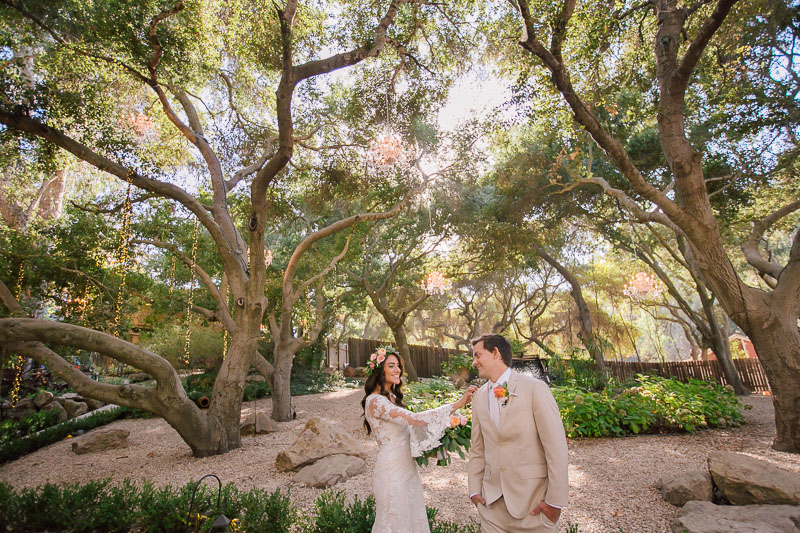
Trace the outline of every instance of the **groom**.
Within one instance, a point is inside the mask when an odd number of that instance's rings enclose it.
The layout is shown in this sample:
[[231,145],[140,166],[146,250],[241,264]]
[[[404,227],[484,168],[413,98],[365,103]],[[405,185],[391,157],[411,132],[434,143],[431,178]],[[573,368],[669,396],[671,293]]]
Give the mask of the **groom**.
[[543,381],[514,372],[510,368],[512,355],[510,343],[502,335],[486,334],[472,340],[474,365],[480,377],[489,381],[474,394],[472,406],[472,433],[468,467],[468,481],[470,496],[480,515],[482,532],[556,532],[561,509],[568,502],[568,452],[566,439],[558,407],[548,387]]

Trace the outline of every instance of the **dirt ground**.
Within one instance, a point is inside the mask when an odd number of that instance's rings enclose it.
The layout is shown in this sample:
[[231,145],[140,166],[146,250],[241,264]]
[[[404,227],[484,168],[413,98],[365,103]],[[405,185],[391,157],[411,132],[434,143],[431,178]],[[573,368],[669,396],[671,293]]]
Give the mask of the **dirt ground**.
[[[121,420],[108,425],[130,430],[129,448],[78,456],[72,452],[69,438],[0,467],[0,479],[18,487],[33,487],[48,482],[58,483],[79,482],[102,478],[148,480],[158,486],[178,486],[214,472],[226,483],[234,483],[241,491],[256,487],[271,490],[278,488],[290,491],[293,501],[308,512],[321,491],[293,483],[291,474],[279,473],[275,467],[275,455],[293,443],[308,417],[318,416],[355,436],[367,454],[368,471],[336,486],[348,494],[364,497],[370,493],[377,445],[363,430],[360,403],[363,393],[359,390],[348,390],[293,398],[298,420],[281,424],[278,433],[243,438],[243,447],[218,457],[194,458],[176,432],[160,419]],[[736,451],[764,459],[780,467],[800,473],[800,457],[771,450],[775,432],[772,403],[769,397],[754,396],[744,400],[754,408],[745,412],[747,424],[738,428],[705,431],[684,435],[656,435],[621,438],[573,439],[569,441],[570,467],[570,504],[563,511],[562,532],[570,522],[577,525],[581,533],[620,532],[628,533],[667,532],[677,509],[663,501],[653,485],[663,476],[672,476],[704,468],[708,453],[717,450]],[[450,466],[421,469],[427,504],[439,508],[441,518],[465,523],[478,516],[467,496],[466,462],[455,456]],[[245,403],[245,410],[271,411],[270,400]]]

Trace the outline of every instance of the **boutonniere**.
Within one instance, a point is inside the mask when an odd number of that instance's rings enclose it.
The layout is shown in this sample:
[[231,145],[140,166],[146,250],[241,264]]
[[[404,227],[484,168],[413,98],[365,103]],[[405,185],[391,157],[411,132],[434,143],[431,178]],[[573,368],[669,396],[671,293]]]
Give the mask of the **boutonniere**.
[[501,403],[501,406],[506,406],[511,396],[516,396],[516,394],[509,392],[507,382],[500,385],[495,386],[493,390],[495,398],[499,399]]

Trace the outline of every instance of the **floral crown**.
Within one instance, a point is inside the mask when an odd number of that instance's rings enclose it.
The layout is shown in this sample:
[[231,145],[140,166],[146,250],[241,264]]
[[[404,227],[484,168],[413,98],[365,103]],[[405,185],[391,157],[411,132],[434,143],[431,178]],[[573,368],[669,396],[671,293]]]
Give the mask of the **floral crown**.
[[376,370],[380,369],[387,358],[387,356],[396,353],[392,347],[381,347],[371,354],[365,368],[365,373],[369,378]]

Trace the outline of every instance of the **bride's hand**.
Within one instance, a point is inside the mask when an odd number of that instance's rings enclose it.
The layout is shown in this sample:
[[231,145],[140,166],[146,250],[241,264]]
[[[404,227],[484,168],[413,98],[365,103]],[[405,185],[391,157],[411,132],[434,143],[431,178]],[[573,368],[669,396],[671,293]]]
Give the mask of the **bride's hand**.
[[465,391],[461,398],[457,403],[459,408],[469,404],[472,400],[474,394],[478,388],[474,385],[470,385]]

